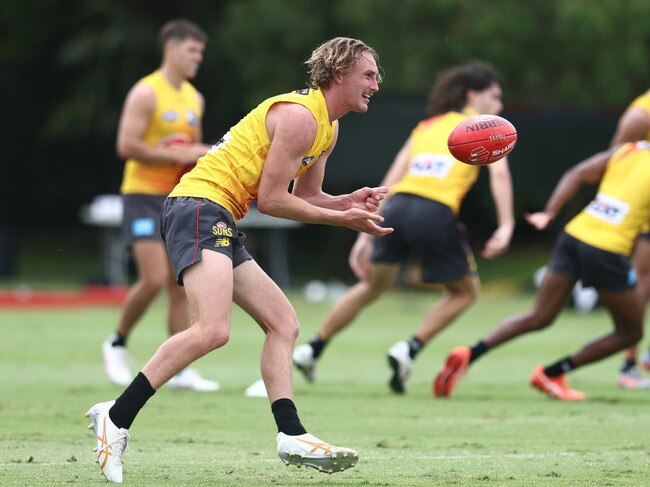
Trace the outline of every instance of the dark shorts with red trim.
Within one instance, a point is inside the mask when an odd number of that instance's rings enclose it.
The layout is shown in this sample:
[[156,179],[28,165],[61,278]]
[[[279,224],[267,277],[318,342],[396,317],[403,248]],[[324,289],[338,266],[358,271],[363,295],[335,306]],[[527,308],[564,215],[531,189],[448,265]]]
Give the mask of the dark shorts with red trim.
[[395,193],[382,210],[382,215],[385,219],[381,226],[394,228],[394,232],[376,239],[371,257],[372,263],[403,263],[412,258],[417,260],[421,266],[422,280],[426,283],[446,283],[460,279],[467,275],[476,271],[473,255],[467,239],[465,226],[457,220],[450,207],[439,202],[408,193]]
[[621,292],[634,288],[636,281],[636,275],[631,266],[629,257],[621,254],[612,253],[592,246],[577,239],[563,231],[558,238],[548,267],[555,272],[576,281],[581,279],[583,287],[592,287],[613,292]]
[[228,256],[233,261],[233,268],[252,258],[244,246],[246,238],[245,234],[238,230],[235,224],[231,213],[222,206],[204,198],[182,197],[169,197],[164,202],[160,217],[161,221],[162,235],[176,275],[178,284],[183,285],[182,275],[185,269],[201,260],[201,250],[206,249],[218,252]]
[[123,197],[123,211],[122,234],[126,247],[131,247],[134,241],[139,240],[149,240],[162,241],[160,226],[160,212],[167,195],[135,194],[125,194]]

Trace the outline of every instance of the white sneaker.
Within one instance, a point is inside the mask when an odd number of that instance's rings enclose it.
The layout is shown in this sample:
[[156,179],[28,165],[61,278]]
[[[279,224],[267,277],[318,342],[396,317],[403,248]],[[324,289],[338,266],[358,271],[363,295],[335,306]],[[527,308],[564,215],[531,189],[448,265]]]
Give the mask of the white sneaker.
[[389,383],[392,390],[397,393],[405,393],[405,384],[411,376],[414,362],[410,355],[410,351],[408,343],[405,341],[400,341],[393,345],[388,351],[388,361],[393,373]]
[[354,450],[347,448],[333,446],[319,439],[308,433],[296,436],[291,436],[280,432],[277,437],[277,448],[278,454],[285,465],[294,465],[299,468],[303,465],[317,469],[321,472],[330,474],[354,467],[358,461],[359,457],[358,453]]
[[293,356],[293,363],[302,373],[308,382],[314,382],[316,375],[316,360],[313,354],[313,348],[308,344],[299,345],[294,351]]
[[214,392],[219,390],[220,386],[218,382],[203,378],[198,372],[190,368],[186,368],[168,380],[167,386],[173,389],[185,389],[202,392]]
[[617,383],[620,388],[627,389],[650,389],[650,380],[644,376],[640,370],[635,366],[624,372],[620,372],[618,378]]
[[110,401],[96,404],[90,408],[86,415],[89,419],[90,423],[88,428],[93,430],[97,443],[94,451],[98,457],[96,461],[100,466],[101,472],[107,480],[111,482],[122,483],[123,479],[122,470],[122,457],[124,453],[128,451],[130,437],[127,429],[116,427],[110,418],[108,412],[115,401]]
[[262,397],[264,398],[269,397],[263,380],[261,379],[255,382],[248,387],[245,391],[245,396],[250,397]]
[[102,349],[106,374],[111,381],[119,385],[124,386],[130,384],[133,379],[129,366],[130,359],[125,346],[113,346],[112,343],[116,336],[112,335],[102,345]]

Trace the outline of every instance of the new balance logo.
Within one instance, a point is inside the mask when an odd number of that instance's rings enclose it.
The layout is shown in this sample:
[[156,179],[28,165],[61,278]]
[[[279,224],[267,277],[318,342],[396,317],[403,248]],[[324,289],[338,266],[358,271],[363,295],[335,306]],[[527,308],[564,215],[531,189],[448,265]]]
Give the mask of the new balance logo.
[[230,238],[224,237],[220,237],[216,239],[214,247],[226,247],[230,246]]

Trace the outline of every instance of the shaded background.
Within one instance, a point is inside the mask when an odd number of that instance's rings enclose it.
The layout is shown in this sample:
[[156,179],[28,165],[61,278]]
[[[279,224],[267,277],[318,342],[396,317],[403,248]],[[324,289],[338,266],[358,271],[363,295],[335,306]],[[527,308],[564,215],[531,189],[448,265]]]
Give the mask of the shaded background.
[[[123,165],[114,150],[117,123],[124,97],[135,81],[157,68],[160,60],[155,41],[158,28],[170,18],[183,17],[198,23],[209,35],[204,63],[194,83],[206,97],[205,142],[213,142],[265,97],[305,86],[308,79],[303,61],[320,42],[339,35],[361,38],[378,51],[386,79],[367,114],[349,114],[342,119],[338,146],[329,162],[324,189],[332,193],[347,192],[359,186],[377,184],[414,125],[424,116],[425,99],[437,73],[453,64],[479,58],[490,62],[504,75],[504,114],[519,130],[519,144],[510,157],[515,190],[518,223],[513,247],[545,246],[555,233],[535,234],[521,221],[524,212],[540,209],[561,173],[569,166],[608,146],[618,117],[630,101],[649,87],[650,3],[644,0],[400,0],[259,0],[187,1],[35,0],[4,0],[0,8],[0,88],[4,118],[1,134],[2,172],[0,178],[0,277],[20,276],[28,262],[59,261],[59,267],[41,267],[40,272],[78,272],[97,279],[98,229],[82,224],[78,210],[96,195],[118,192]],[[291,272],[299,278],[352,277],[345,261],[355,233],[348,230],[310,225],[290,233]],[[484,173],[463,206],[462,218],[471,226],[477,247],[495,227],[494,210]],[[591,193],[584,191],[566,210],[567,216],[579,210]]]

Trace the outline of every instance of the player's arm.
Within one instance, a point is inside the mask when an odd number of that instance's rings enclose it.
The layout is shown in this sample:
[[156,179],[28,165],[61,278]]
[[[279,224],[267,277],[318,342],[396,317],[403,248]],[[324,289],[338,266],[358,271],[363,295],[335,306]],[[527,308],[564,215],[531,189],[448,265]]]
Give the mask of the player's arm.
[[201,144],[195,144],[182,148],[166,148],[152,146],[143,140],[156,107],[156,96],[152,88],[140,82],[134,86],[127,96],[119,122],[116,148],[119,156],[124,159],[132,158],[145,163],[152,163],[189,164],[194,162],[207,151],[208,147]]
[[[203,139],[202,116],[200,121],[197,124],[192,141],[194,144],[201,145],[204,149],[204,153],[210,149],[210,146],[206,144],[203,144]],[[203,95],[199,92],[197,92],[197,98],[200,108],[200,113],[203,114],[205,110],[205,101]]]
[[514,230],[515,224],[513,204],[513,192],[511,175],[507,158],[505,157],[488,166],[490,181],[490,188],[496,211],[498,227],[486,243],[481,255],[486,258],[496,257],[507,250],[510,244]]
[[[383,221],[382,217],[369,211],[354,207],[343,210],[339,210],[317,206],[289,191],[288,188],[298,169],[304,156],[310,149],[316,136],[317,130],[316,122],[311,112],[301,105],[289,103],[277,103],[267,112],[266,127],[271,142],[262,173],[258,193],[257,205],[260,212],[274,216],[309,223],[326,224],[345,227],[377,235],[389,234],[392,230],[379,227],[377,223]],[[321,172],[317,171],[320,186],[322,183],[323,173],[321,168]]]
[[385,187],[371,188],[367,187],[361,188],[349,194],[339,195],[331,195],[323,191],[322,187],[327,159],[335,147],[338,137],[338,124],[337,122],[332,143],[313,165],[310,169],[295,180],[293,190],[294,195],[316,206],[337,210],[345,210],[354,207],[370,211],[376,211],[381,201],[389,190]]
[[605,172],[608,162],[615,150],[611,149],[596,154],[567,170],[559,181],[545,206],[543,211],[525,215],[527,222],[540,231],[546,228],[564,206],[577,192],[582,185],[593,184],[600,182]]
[[627,109],[619,120],[615,133],[610,144],[610,148],[625,142],[640,140],[646,140],[650,133],[650,115],[646,110],[637,107]]

